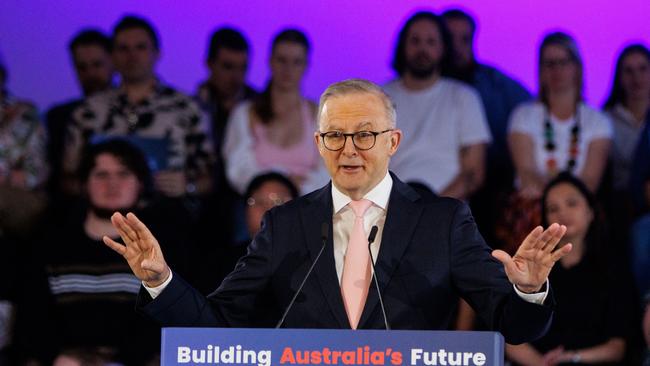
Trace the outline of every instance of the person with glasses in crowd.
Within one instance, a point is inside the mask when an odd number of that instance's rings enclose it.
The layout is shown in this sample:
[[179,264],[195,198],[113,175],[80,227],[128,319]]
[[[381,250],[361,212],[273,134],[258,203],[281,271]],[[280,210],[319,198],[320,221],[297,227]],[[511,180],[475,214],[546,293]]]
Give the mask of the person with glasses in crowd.
[[566,33],[556,32],[545,35],[539,50],[539,90],[537,100],[521,104],[512,112],[509,123],[508,142],[516,173],[514,192],[510,196],[496,233],[508,250],[513,251],[528,231],[541,222],[538,200],[546,183],[560,173],[566,171],[580,178],[592,192],[596,192],[600,185],[607,161],[612,133],[611,123],[603,113],[587,105],[583,99],[583,63],[576,41]]
[[[214,238],[215,232],[228,230],[222,226],[228,225],[229,219],[222,217],[216,217],[214,222],[210,222],[210,239],[197,245],[198,254],[194,256],[195,260],[193,267],[194,271],[191,283],[198,290],[204,294],[210,294],[234,268],[239,258],[246,254],[248,245],[261,229],[261,224],[264,214],[269,210],[299,196],[298,190],[288,177],[276,172],[268,172],[256,176],[248,186],[244,195],[245,199],[244,218],[247,234],[245,238],[232,237],[228,240],[222,235],[219,241]],[[219,229],[215,231],[215,222],[219,224]]]

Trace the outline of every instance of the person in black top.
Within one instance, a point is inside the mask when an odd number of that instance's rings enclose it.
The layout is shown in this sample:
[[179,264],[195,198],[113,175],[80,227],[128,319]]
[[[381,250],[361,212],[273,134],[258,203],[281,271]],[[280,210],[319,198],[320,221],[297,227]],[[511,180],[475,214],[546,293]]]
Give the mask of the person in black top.
[[[168,207],[171,201],[151,202],[152,179],[146,160],[140,150],[124,140],[109,140],[90,146],[80,165],[79,173],[87,204],[81,213],[67,212],[59,218],[50,216],[49,221],[53,224],[34,245],[47,281],[46,294],[33,294],[23,302],[25,309],[18,320],[22,340],[28,343],[22,350],[28,358],[39,358],[47,364],[52,357],[69,358],[73,355],[97,356],[115,362],[140,365],[156,356],[159,345],[159,328],[140,316],[133,310],[140,283],[124,262],[105,247],[101,240],[102,236],[118,237],[117,231],[111,226],[110,215],[114,212],[136,211],[149,218],[157,228],[165,232],[163,242],[173,259],[185,272],[188,267],[188,248],[185,244],[188,225],[182,219],[182,214],[171,216],[179,212],[180,207]],[[44,333],[44,344],[33,342],[33,335]],[[66,235],[66,242],[52,243],[52,239]],[[41,309],[33,303],[40,301],[49,306]]]
[[595,198],[582,181],[568,173],[561,173],[545,187],[542,198],[542,215],[545,226],[549,222],[557,222],[567,226],[567,233],[558,246],[571,242],[574,249],[563,258],[550,274],[549,279],[553,286],[557,306],[555,315],[549,332],[539,340],[517,346],[506,346],[506,355],[520,365],[552,365],[568,363],[591,364],[623,364],[631,328],[635,306],[634,292],[631,279],[611,258],[611,253],[602,244],[612,245],[606,239]]

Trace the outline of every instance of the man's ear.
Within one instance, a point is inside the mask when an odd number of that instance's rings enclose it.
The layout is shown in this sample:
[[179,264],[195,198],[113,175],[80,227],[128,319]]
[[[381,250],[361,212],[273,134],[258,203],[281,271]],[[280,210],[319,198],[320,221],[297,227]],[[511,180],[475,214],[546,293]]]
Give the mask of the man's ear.
[[399,129],[394,129],[391,133],[390,141],[391,145],[390,150],[390,156],[394,155],[398,149],[399,146],[401,142],[402,136],[402,131]]
[[324,152],[323,151],[323,147],[321,143],[321,139],[319,131],[315,131],[314,134],[314,142],[318,150],[320,155],[322,156]]

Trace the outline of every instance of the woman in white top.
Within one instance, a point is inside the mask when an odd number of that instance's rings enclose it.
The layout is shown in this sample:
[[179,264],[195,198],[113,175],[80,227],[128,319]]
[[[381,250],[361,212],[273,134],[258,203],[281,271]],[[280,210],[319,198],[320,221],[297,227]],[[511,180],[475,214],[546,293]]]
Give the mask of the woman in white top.
[[557,32],[546,35],[540,47],[539,58],[539,89],[538,101],[522,104],[514,111],[510,119],[508,141],[517,175],[519,196],[532,199],[539,198],[543,186],[561,171],[568,171],[582,180],[592,192],[596,191],[599,185],[605,168],[612,135],[611,123],[604,114],[586,105],[582,99],[583,77],[583,64],[575,41],[568,34]]
[[313,135],[316,130],[316,105],[304,97],[301,92],[301,83],[308,64],[309,43],[307,37],[300,31],[293,29],[286,29],[277,34],[273,40],[270,60],[271,78],[265,90],[253,102],[244,102],[235,108],[228,123],[223,150],[226,166],[226,175],[233,188],[242,195],[252,179],[259,174],[271,171],[279,172],[287,176],[305,193],[324,185],[328,179],[313,139]]

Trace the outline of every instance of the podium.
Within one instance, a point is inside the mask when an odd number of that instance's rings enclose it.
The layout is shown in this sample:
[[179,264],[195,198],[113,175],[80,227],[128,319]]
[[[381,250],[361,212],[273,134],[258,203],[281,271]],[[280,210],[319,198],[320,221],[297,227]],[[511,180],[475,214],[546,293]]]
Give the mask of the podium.
[[257,366],[302,365],[344,366],[353,365],[373,366],[382,365],[438,366],[469,365],[503,365],[504,340],[500,334],[495,332],[455,332],[445,331],[369,330],[301,329],[277,329],[189,328],[163,328],[162,335],[161,366],[180,365],[244,365]]

